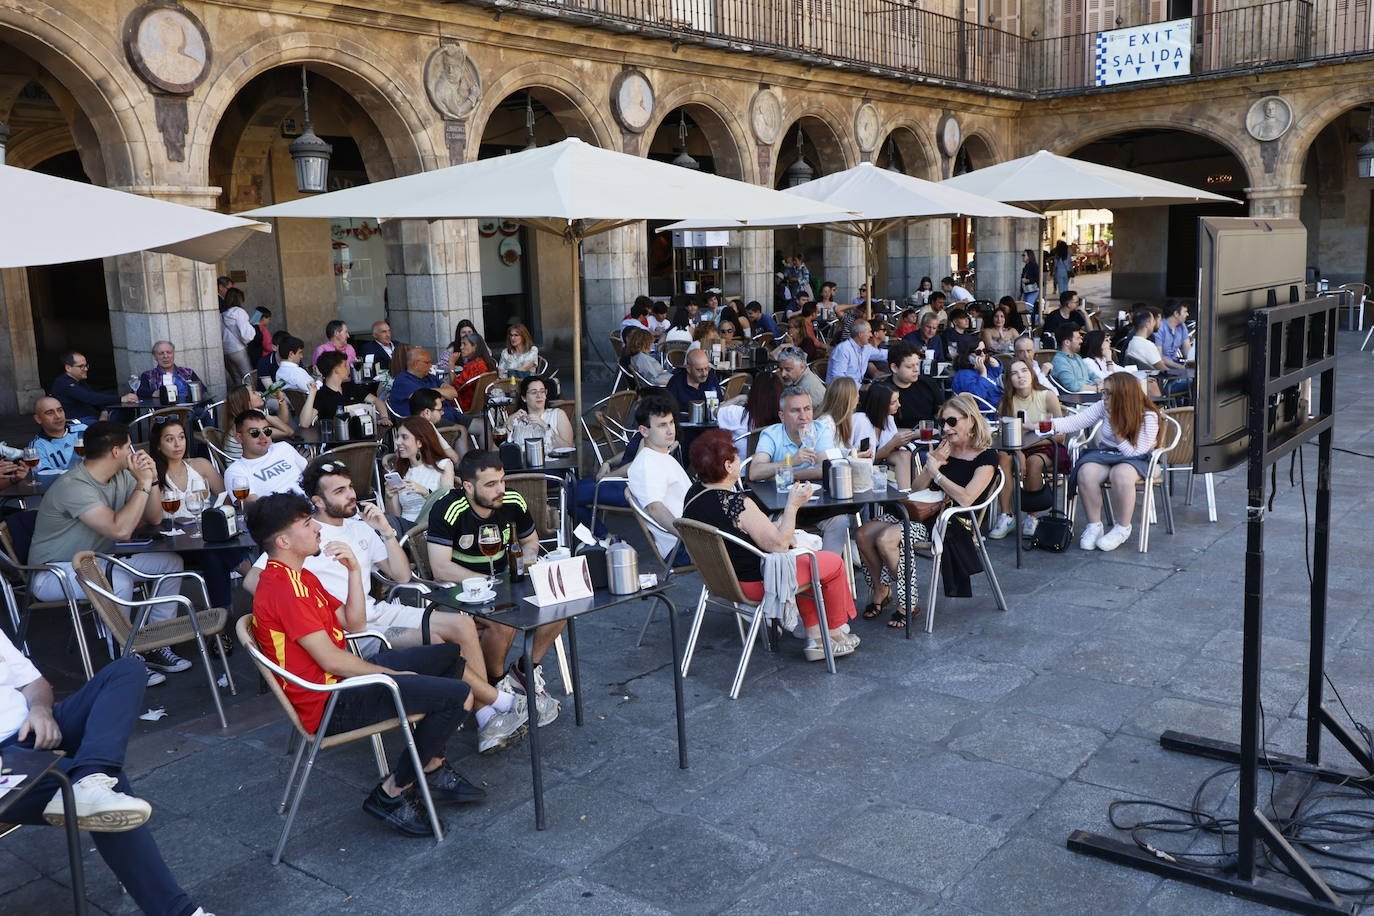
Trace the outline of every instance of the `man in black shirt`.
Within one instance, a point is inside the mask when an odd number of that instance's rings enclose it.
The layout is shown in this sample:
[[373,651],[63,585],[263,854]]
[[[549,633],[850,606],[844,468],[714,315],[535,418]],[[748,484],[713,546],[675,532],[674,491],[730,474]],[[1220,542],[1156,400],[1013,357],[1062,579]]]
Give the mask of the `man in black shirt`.
[[898,428],[908,430],[915,428],[919,420],[933,420],[945,398],[938,382],[921,375],[920,360],[915,347],[902,341],[890,343],[888,348],[889,362],[892,372],[890,383],[898,392],[900,405],[895,421]]
[[943,344],[943,351],[938,355],[942,361],[947,358],[952,361],[955,355],[967,349],[971,349],[978,343],[979,339],[977,335],[970,332],[971,319],[969,314],[962,306],[949,309],[948,326],[942,334]]
[[89,364],[87,359],[82,353],[71,351],[63,355],[64,373],[56,378],[50,388],[50,395],[60,401],[67,417],[79,420],[89,425],[97,421],[103,410],[137,402],[137,396],[133,391],[122,396],[100,393],[91,388],[87,382]]
[[[479,546],[484,527],[494,526],[502,540],[499,551],[490,559],[491,567],[498,576],[506,571],[508,562],[515,562],[509,551],[517,546],[527,567],[538,559],[539,535],[528,505],[520,493],[506,490],[504,469],[498,453],[470,451],[458,465],[459,485],[431,507],[426,536],[428,557],[435,580],[460,583],[469,578],[488,576],[489,562]],[[479,623],[486,670],[500,690],[530,694],[518,662],[506,670],[506,660],[516,633],[513,629],[493,623]],[[558,703],[545,689],[540,662],[565,625],[561,622],[536,629],[532,649],[535,677],[534,692],[539,726],[552,722],[558,713]]]

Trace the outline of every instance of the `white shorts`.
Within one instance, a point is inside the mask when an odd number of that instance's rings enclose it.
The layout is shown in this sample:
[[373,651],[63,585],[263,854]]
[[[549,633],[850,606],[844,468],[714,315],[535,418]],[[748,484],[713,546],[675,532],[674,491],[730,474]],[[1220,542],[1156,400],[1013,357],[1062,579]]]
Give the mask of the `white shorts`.
[[370,628],[389,635],[393,629],[421,629],[427,608],[414,606],[398,602],[376,601],[370,603],[367,609],[367,621]]

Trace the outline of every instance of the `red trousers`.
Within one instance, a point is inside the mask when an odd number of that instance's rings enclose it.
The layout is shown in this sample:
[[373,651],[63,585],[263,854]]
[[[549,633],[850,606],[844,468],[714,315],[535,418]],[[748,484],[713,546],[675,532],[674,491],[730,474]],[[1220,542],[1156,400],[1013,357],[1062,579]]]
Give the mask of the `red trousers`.
[[[826,611],[828,629],[837,629],[856,616],[855,602],[846,577],[841,556],[830,551],[817,551],[820,569],[820,587]],[[814,600],[808,595],[797,595],[797,602],[800,615],[805,625],[809,627],[818,625],[818,616]],[[799,586],[812,583],[812,564],[808,555],[797,556],[797,568],[796,577]],[[765,594],[763,581],[741,583],[742,592],[752,600],[761,600]]]

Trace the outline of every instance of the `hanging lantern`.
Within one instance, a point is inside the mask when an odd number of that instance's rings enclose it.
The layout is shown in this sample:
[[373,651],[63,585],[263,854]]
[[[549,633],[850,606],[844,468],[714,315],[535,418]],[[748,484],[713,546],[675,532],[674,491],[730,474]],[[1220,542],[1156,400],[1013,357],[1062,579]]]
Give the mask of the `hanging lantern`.
[[525,123],[528,139],[527,144],[523,151],[533,150],[537,148],[534,126],[535,124],[535,117],[532,105],[532,94],[527,90],[526,97]]
[[1369,123],[1369,130],[1366,142],[1358,149],[1356,154],[1358,175],[1362,179],[1374,178],[1374,108],[1371,108]]
[[810,181],[815,177],[815,172],[806,162],[802,153],[802,145],[803,135],[798,127],[796,160],[784,171],[784,188],[792,188]]
[[288,146],[295,169],[298,191],[303,194],[323,193],[327,188],[328,167],[333,147],[314,133],[308,110],[308,86],[306,80],[306,70],[302,66],[302,91],[304,111],[304,122],[302,134]]
[[687,146],[687,127],[685,119],[685,111],[681,111],[678,132],[677,156],[673,159],[672,164],[692,170],[699,170],[701,166],[699,162],[689,154]]

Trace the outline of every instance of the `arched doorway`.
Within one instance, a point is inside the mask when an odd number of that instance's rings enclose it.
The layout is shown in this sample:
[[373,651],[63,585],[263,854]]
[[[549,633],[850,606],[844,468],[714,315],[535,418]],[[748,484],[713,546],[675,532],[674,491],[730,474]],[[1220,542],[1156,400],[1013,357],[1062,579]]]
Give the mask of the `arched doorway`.
[[[1091,248],[1079,244],[1076,263],[1090,269],[1089,253],[1100,260],[1105,249],[1111,268],[1111,291],[1114,298],[1141,299],[1196,296],[1197,275],[1197,218],[1204,215],[1243,216],[1244,209],[1223,202],[1153,207],[1125,208],[1113,211],[1109,239],[1095,240]],[[1251,182],[1244,165],[1233,152],[1213,138],[1182,130],[1152,128],[1114,133],[1079,146],[1066,155],[1241,199]],[[1051,245],[1058,241],[1059,234],[1052,234]]]
[[1308,267],[1314,278],[1324,278],[1333,286],[1350,282],[1368,282],[1374,275],[1374,181],[1359,178],[1357,166],[1357,153],[1362,145],[1371,141],[1371,105],[1360,105],[1341,113],[1320,129],[1303,155],[1300,181],[1305,185],[1300,202],[1300,218],[1307,229]]
[[[857,295],[863,272],[862,246],[850,237],[806,227],[774,231],[774,273],[781,273],[785,258],[800,255],[810,271],[813,294],[818,295],[822,282],[837,283],[837,299],[845,296],[847,301]],[[846,168],[846,159],[836,132],[825,120],[815,116],[804,116],[790,126],[779,143],[773,172],[775,189],[783,190]]]
[[[646,224],[646,247],[648,294],[657,299],[667,299],[676,294],[697,294],[713,288],[722,290],[723,299],[743,296],[745,287],[743,242],[758,233],[661,233],[657,230],[672,220],[651,221]],[[665,115],[652,135],[646,154],[648,158],[711,174],[742,180],[744,176],[739,150],[723,118],[710,108],[697,102],[674,108]]]
[[[272,330],[285,328],[312,347],[322,340],[327,321],[342,317],[354,335],[367,335],[374,320],[388,319],[390,259],[399,257],[401,231],[372,219],[298,220],[278,220],[272,234],[255,236],[220,266],[245,293],[247,307],[269,309]],[[238,90],[219,119],[209,151],[210,181],[222,189],[221,207],[231,213],[300,198],[288,145],[304,130],[301,65],[273,67],[253,77]],[[327,189],[335,190],[396,176],[392,146],[398,139],[384,133],[358,100],[359,94],[312,65],[304,68],[309,88],[310,118],[317,134],[332,146]],[[396,327],[396,339],[414,340],[407,327]]]

